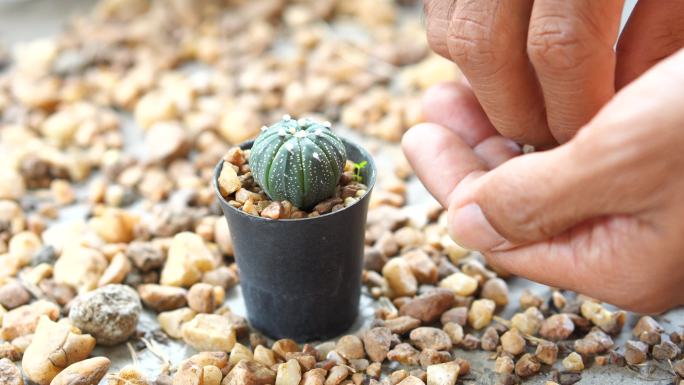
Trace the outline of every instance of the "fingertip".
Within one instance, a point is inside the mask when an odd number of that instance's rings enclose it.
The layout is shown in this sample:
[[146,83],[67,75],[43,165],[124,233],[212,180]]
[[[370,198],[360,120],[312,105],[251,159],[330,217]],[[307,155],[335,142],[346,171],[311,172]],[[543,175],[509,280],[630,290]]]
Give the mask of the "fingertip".
[[496,133],[496,129],[492,126],[470,87],[462,82],[453,81],[438,84],[428,89],[422,99],[423,112],[427,121],[438,124],[450,129],[461,137],[471,148],[486,138]]

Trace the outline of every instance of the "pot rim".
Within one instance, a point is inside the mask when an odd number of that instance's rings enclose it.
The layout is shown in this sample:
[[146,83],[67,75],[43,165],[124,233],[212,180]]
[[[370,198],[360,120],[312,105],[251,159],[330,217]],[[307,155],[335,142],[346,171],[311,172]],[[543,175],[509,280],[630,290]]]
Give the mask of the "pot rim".
[[[213,188],[216,196],[228,207],[241,215],[249,217],[254,220],[259,220],[270,223],[279,222],[295,222],[314,221],[318,219],[328,217],[342,212],[352,208],[368,197],[375,185],[377,177],[377,170],[375,161],[369,152],[363,147],[347,139],[340,137],[341,140],[347,145],[355,147],[365,158],[372,171],[369,183],[365,185],[368,187],[365,194],[352,204],[340,210],[313,217],[289,219],[273,219],[256,216],[249,214],[229,204],[227,200],[222,195],[218,187],[218,178],[223,166],[224,160],[221,158],[215,167],[212,180]],[[237,145],[244,150],[252,147],[254,140],[249,140]]]

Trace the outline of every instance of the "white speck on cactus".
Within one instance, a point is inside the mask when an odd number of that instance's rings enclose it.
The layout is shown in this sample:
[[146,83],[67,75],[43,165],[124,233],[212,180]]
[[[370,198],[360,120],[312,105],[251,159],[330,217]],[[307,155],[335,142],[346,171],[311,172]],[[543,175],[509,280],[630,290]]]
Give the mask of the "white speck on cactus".
[[328,127],[326,128],[330,128],[332,127],[331,122],[327,121],[325,121],[324,123],[323,121],[323,126]]
[[323,133],[324,132],[320,129],[316,129],[314,133],[317,136],[321,136]]
[[297,131],[295,127],[291,127],[289,130],[290,133],[294,135]]
[[285,129],[281,128],[280,128],[278,132],[278,135],[281,136],[286,136],[287,133],[286,133]]
[[291,116],[288,114],[284,114],[282,118],[284,120],[291,120]]
[[292,143],[288,142],[285,146],[287,151],[292,152],[294,149]]
[[305,138],[307,136],[307,132],[305,131],[297,131],[294,135],[295,137],[300,138]]
[[309,120],[305,118],[302,118],[297,120],[298,125],[303,126],[307,125],[309,124]]
[[265,126],[262,126],[260,130],[263,131],[267,130],[268,128],[268,127],[264,125]]
[[313,158],[317,160],[317,161],[321,161],[320,156],[318,152],[313,152]]

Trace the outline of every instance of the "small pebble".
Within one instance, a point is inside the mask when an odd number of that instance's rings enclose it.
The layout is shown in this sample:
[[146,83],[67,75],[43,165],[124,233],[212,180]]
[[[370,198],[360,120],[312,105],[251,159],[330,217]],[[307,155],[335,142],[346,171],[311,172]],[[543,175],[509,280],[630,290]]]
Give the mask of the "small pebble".
[[100,345],[110,346],[125,342],[135,332],[142,308],[138,294],[128,286],[122,285],[109,285],[77,297],[76,301],[70,308],[69,317],[73,324],[84,332],[92,334]]

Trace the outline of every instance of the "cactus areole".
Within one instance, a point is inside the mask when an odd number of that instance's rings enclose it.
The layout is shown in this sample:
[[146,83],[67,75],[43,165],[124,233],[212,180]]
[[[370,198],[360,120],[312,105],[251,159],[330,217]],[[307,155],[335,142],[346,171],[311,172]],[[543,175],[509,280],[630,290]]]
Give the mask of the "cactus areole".
[[269,127],[264,127],[252,146],[249,162],[254,179],[272,200],[287,200],[300,209],[309,210],[318,203],[334,195],[339,179],[343,172],[346,161],[346,153],[344,143],[331,131],[329,123],[320,123],[305,119],[294,120],[286,114],[282,120]]

